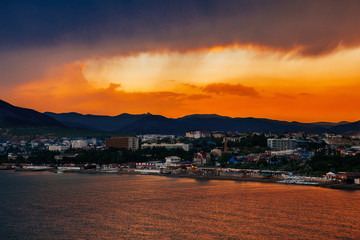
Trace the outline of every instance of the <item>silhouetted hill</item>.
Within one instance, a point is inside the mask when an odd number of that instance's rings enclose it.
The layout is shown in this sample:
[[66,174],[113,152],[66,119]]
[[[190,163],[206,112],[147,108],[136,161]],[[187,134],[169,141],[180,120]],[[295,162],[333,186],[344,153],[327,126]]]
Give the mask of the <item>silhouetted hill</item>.
[[68,126],[75,127],[81,127],[99,130],[128,132],[139,134],[155,133],[162,134],[169,134],[184,135],[186,131],[197,130],[226,131],[234,131],[245,132],[249,131],[278,133],[291,132],[323,133],[327,132],[340,133],[353,133],[360,132],[359,122],[351,123],[346,122],[334,123],[321,122],[315,123],[306,123],[282,121],[260,118],[234,118],[212,114],[194,114],[175,119],[165,117],[160,115],[142,114],[138,115],[124,114],[112,117],[108,116],[86,115],[75,113],[66,113],[58,114],[47,112],[46,114],[54,118]]
[[61,122],[65,125],[71,127],[85,128],[90,129],[106,131],[116,131],[125,127],[126,126],[130,125],[135,122],[147,115],[145,114],[137,115],[133,115],[125,113],[117,116],[88,115],[85,115],[73,112],[69,113],[58,113],[60,114],[49,112],[45,112],[45,114],[56,119]]
[[357,121],[357,122],[342,124],[332,127],[331,130],[332,132],[337,133],[350,134],[348,135],[355,134],[359,134],[360,132],[360,121]]
[[194,115],[176,119],[186,126],[186,131],[199,129],[200,130],[207,129],[211,130],[230,131],[235,131],[244,132],[248,131],[263,132],[268,132],[281,133],[290,131],[295,132],[301,131],[310,132],[318,132],[324,129],[311,125],[302,123],[281,121],[258,118],[241,118],[219,117],[220,116],[205,118],[202,116]]
[[134,115],[125,113],[117,116],[85,115],[73,112],[69,113],[51,113],[53,112],[40,113],[34,110],[14,106],[4,101],[0,100],[0,128],[7,127],[61,127],[65,126],[92,130],[109,131],[117,131],[129,133],[144,134],[153,133],[183,135],[188,131],[195,130],[230,131],[247,132],[247,131],[280,133],[291,132],[324,133],[326,132],[340,134],[356,134],[360,133],[360,121],[351,123],[347,122],[331,123],[326,122],[308,123],[292,122],[282,121],[260,118],[234,118],[212,114],[194,114],[175,119],[165,117],[160,115],[144,114]]
[[51,117],[33,110],[14,106],[4,101],[0,100],[0,128],[9,127],[61,127],[64,125],[59,122]]
[[126,126],[119,129],[117,130],[124,132],[131,132],[139,134],[153,133],[172,134],[181,134],[181,136],[184,132],[182,127],[180,127],[176,120],[159,115],[155,115],[147,114],[140,119]]

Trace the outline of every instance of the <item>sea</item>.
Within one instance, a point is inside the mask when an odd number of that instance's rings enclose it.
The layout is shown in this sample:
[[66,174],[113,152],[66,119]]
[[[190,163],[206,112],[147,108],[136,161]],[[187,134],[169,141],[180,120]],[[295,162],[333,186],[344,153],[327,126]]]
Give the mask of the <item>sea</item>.
[[81,174],[77,173],[65,174],[57,174],[49,172],[22,172],[0,171],[0,239],[360,239],[360,191],[333,190],[310,186],[300,186],[269,183],[243,182],[216,180],[200,180],[160,176],[142,175]]

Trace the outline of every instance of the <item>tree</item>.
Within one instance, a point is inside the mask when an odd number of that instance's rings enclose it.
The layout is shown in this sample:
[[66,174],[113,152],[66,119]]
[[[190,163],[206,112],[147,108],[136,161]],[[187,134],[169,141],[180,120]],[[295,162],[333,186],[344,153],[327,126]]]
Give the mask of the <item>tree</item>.
[[229,161],[232,157],[233,156],[229,153],[223,153],[222,156],[220,156],[218,160],[221,166],[221,167],[225,167],[227,166]]

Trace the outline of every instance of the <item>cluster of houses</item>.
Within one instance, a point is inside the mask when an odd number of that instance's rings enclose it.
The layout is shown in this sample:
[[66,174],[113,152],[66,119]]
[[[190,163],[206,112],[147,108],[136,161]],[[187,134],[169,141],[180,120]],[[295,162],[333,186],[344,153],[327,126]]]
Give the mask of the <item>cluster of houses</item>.
[[360,184],[360,172],[339,172],[335,173],[331,172],[327,172],[329,173],[326,173],[325,177],[327,180],[345,182],[353,182],[356,184]]
[[196,162],[182,161],[179,157],[173,156],[169,156],[163,161],[153,161],[141,163],[136,163],[136,167],[135,172],[144,173],[160,173],[194,175],[219,176],[240,177],[263,178],[286,179],[294,179],[302,181],[304,180],[322,182],[339,182],[360,184],[360,172],[339,172],[337,173],[329,172],[325,175],[321,177],[314,177],[294,176],[291,172],[285,171],[258,170],[254,169],[239,169],[215,167],[196,166]]
[[355,156],[356,154],[360,154],[360,146],[350,146],[352,147],[348,148],[339,149],[340,154],[344,156],[350,156],[348,155]]
[[23,159],[27,159],[31,153],[45,150],[63,152],[71,148],[74,149],[96,149],[101,150],[105,148],[105,144],[104,140],[96,138],[53,138],[43,138],[39,139],[14,141],[7,141],[0,143],[0,154],[7,153],[9,160],[14,160],[21,156]]
[[[311,142],[327,141],[329,139],[339,139],[345,137],[332,134],[326,134],[322,136],[318,134],[294,133],[287,133],[280,136],[276,134],[266,134],[268,150],[261,153],[253,153],[245,155],[233,148],[231,149],[227,148],[227,142],[234,142],[241,141],[241,139],[253,135],[260,135],[260,133],[247,133],[211,131],[205,130],[188,131],[184,137],[190,139],[211,138],[222,138],[223,146],[217,146],[215,145],[206,151],[197,148],[193,158],[183,162],[179,157],[173,156],[169,156],[163,161],[154,161],[134,163],[134,168],[138,170],[157,170],[164,169],[168,170],[191,169],[197,168],[203,171],[216,171],[213,169],[220,169],[220,164],[217,160],[225,153],[231,153],[231,158],[228,162],[234,164],[246,162],[257,162],[264,160],[270,165],[275,165],[278,163],[273,158],[280,156],[292,159],[309,160],[315,153],[306,151],[304,147]],[[123,147],[131,150],[161,147],[168,149],[181,149],[185,151],[190,151],[194,146],[190,143],[186,142],[181,142],[182,137],[176,137],[175,135],[145,134],[146,135],[117,137],[108,139],[86,138],[64,138],[52,139],[48,138],[16,141],[7,141],[0,144],[0,153],[7,153],[9,161],[21,156],[25,159],[33,152],[43,150],[56,151],[61,152],[55,156],[56,160],[76,157],[76,153],[67,153],[66,149],[92,149],[103,150],[112,147]],[[351,176],[351,173],[330,173],[326,175],[327,179],[343,181],[346,179],[357,179],[357,175]],[[338,148],[329,144],[329,146],[334,147],[343,155],[353,155],[360,154],[360,146],[353,146],[346,148]],[[207,167],[210,162],[214,164],[214,168]],[[359,136],[352,136],[352,139],[358,139]]]

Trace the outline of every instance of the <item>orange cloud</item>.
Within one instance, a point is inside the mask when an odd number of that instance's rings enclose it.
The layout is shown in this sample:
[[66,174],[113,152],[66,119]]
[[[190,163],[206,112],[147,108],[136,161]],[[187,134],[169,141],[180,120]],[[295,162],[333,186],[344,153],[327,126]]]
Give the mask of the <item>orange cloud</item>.
[[277,98],[288,99],[293,99],[296,97],[291,95],[280,93],[275,93],[275,97]]
[[208,93],[223,94],[228,94],[232,95],[243,96],[258,97],[259,95],[257,91],[254,88],[245,86],[241,84],[237,84],[217,83],[212,83],[214,84],[209,84],[204,87],[203,91]]
[[74,111],[82,113],[117,115],[124,112],[133,113],[140,113],[149,112],[171,116],[178,114],[183,114],[187,111],[185,107],[185,102],[208,98],[209,96],[198,94],[185,94],[168,91],[156,92],[127,92],[121,89],[121,84],[110,83],[108,87],[104,88],[95,88],[87,82],[82,72],[83,64],[74,63],[52,70],[47,74],[46,78],[21,85],[7,98],[12,104],[30,108],[34,108],[39,111],[70,112]]
[[[355,121],[360,119],[359,98],[360,85],[357,80],[355,72],[345,78],[334,76],[335,80],[328,82],[323,78],[318,81],[309,80],[305,75],[298,76],[298,70],[292,67],[301,60],[290,60],[279,65],[289,64],[288,77],[292,72],[295,80],[284,77],[278,80],[273,76],[277,74],[267,74],[269,79],[247,77],[245,82],[242,77],[237,79],[225,78],[226,83],[221,83],[222,71],[213,72],[219,81],[207,81],[206,75],[197,75],[200,73],[193,68],[194,79],[203,76],[206,81],[191,81],[186,77],[178,77],[184,81],[176,79],[172,81],[170,87],[163,87],[164,80],[160,79],[151,89],[144,91],[127,89],[123,81],[115,82],[110,81],[100,87],[91,83],[84,72],[85,65],[81,63],[73,63],[51,69],[45,73],[44,77],[19,85],[12,91],[5,92],[2,88],[2,95],[6,101],[19,106],[31,108],[40,111],[67,112],[77,112],[85,114],[117,115],[125,112],[135,114],[150,112],[154,114],[159,114],[169,117],[179,117],[190,114],[198,113],[202,114],[213,113],[234,117],[257,117],[277,119],[282,120],[311,122],[318,121]],[[320,67],[312,70],[320,79],[324,70],[316,72]],[[153,75],[155,80],[162,75],[160,71]],[[228,56],[223,58],[216,58],[215,66]],[[306,67],[310,63],[302,64],[304,71],[308,71]],[[340,70],[336,72],[339,76],[343,69],[337,66]],[[143,80],[132,84],[139,85],[146,80]],[[183,67],[176,71],[183,71],[188,68]],[[169,75],[178,76],[170,70]],[[253,71],[264,70],[258,67]],[[352,55],[360,51],[356,50]],[[166,79],[173,79],[167,76]],[[203,66],[207,64],[199,64]]]
[[190,95],[186,97],[186,99],[191,100],[195,100],[208,99],[212,97],[208,95],[198,94],[192,94],[194,95]]

